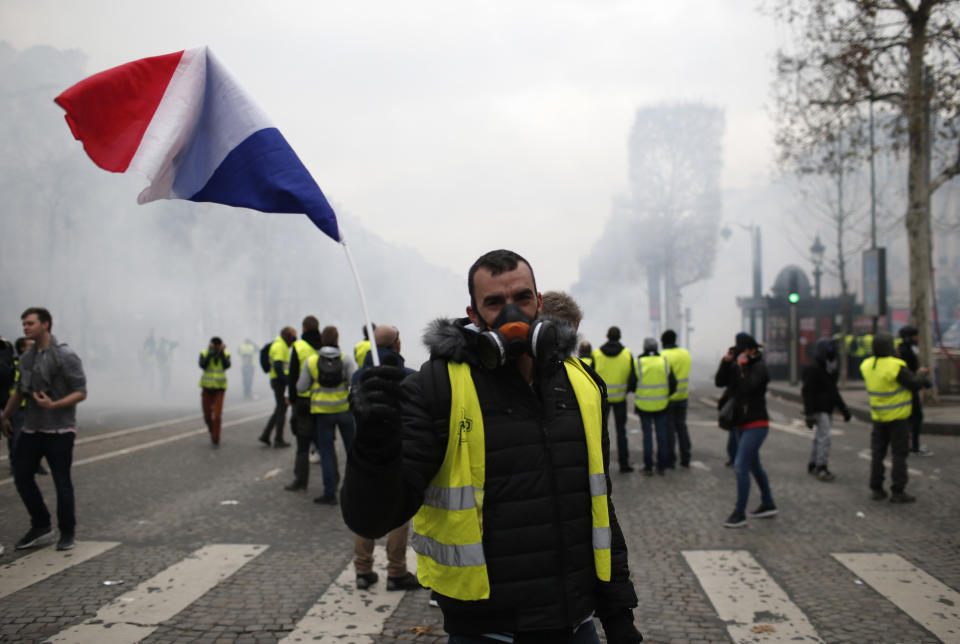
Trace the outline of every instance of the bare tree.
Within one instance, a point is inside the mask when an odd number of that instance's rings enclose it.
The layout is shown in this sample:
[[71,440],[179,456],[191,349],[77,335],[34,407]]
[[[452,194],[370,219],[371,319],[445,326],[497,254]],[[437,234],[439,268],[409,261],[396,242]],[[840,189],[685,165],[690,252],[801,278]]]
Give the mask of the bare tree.
[[[863,158],[875,152],[868,142],[861,106],[874,106],[887,117],[887,140],[895,151],[905,150],[908,156],[908,196],[905,221],[908,235],[911,315],[920,333],[920,356],[923,363],[930,364],[931,340],[927,321],[930,309],[930,199],[934,191],[960,172],[960,32],[957,27],[959,0],[804,0],[770,0],[769,9],[778,20],[795,30],[790,49],[778,52],[776,91],[778,126],[777,141],[783,164],[813,163],[812,168],[828,164],[833,153],[824,144],[833,125],[841,114],[852,125],[859,116],[860,127],[851,127],[851,149]],[[938,172],[931,173],[931,113],[935,114],[937,140],[952,142],[948,156],[937,160]],[[811,151],[819,149],[825,154],[818,159]]]

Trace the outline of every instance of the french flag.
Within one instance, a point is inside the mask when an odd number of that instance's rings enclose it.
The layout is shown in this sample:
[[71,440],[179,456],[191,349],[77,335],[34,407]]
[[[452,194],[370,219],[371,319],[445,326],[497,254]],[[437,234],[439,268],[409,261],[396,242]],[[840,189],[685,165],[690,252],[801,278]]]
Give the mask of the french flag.
[[54,101],[66,111],[65,118],[75,138],[81,141],[87,154],[100,167],[111,172],[125,172],[130,168],[146,176],[152,183],[137,196],[140,204],[160,199],[184,199],[249,208],[269,213],[305,213],[322,231],[336,241],[342,241],[335,214],[321,190],[283,136],[207,47],[199,47],[170,54],[138,60],[92,75],[63,92]]

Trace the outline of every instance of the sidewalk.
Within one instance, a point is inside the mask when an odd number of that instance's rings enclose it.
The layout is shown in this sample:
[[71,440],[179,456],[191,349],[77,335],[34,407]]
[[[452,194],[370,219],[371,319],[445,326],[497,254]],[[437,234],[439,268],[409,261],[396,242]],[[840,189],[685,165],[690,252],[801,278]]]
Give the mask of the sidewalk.
[[[960,436],[960,396],[951,394],[941,395],[939,405],[924,405],[923,410],[924,419],[922,429],[923,433]],[[867,422],[871,422],[868,400],[863,383],[853,383],[840,390],[842,396],[853,416]],[[801,402],[800,385],[792,386],[786,381],[771,381],[768,385],[768,391],[772,394],[791,401]]]

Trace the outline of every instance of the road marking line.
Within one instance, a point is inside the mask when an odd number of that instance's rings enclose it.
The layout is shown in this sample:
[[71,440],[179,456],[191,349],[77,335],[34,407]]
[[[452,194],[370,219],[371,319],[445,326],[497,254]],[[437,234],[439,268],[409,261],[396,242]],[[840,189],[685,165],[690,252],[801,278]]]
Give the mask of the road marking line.
[[60,632],[49,640],[55,642],[115,644],[131,644],[140,641],[156,630],[161,622],[171,618],[198,599],[223,580],[230,576],[266,549],[266,545],[216,544],[202,548],[102,607],[95,616],[78,625]]
[[737,550],[687,550],[682,553],[713,605],[719,617],[726,622],[728,632],[734,642],[824,642],[805,615],[747,551]]
[[831,555],[875,590],[889,600],[922,626],[944,642],[960,642],[960,594],[898,555],[890,553],[835,553]]
[[[871,461],[872,459],[872,455],[869,449],[863,449],[858,452],[858,457],[864,460]],[[908,467],[908,473],[917,476],[923,476],[923,471]],[[886,458],[883,462],[887,470],[892,470],[892,462],[890,458]]]
[[[208,429],[204,426],[183,433],[118,450],[78,460],[72,461],[72,467],[75,467],[133,453],[198,435],[207,433]],[[248,416],[223,423],[221,427],[226,428],[255,419],[265,418],[273,413],[267,412]],[[0,480],[0,487],[14,483],[13,477]]]
[[[292,644],[300,642],[308,642],[348,644],[373,644],[373,636],[381,633],[387,620],[397,608],[406,592],[386,591],[386,549],[378,544],[374,551],[374,569],[381,579],[367,590],[357,590],[355,581],[356,575],[351,561],[302,619],[298,622],[293,631],[277,644]],[[416,555],[409,547],[406,554],[408,570],[416,570]],[[423,602],[428,602],[427,594],[423,592]]]
[[117,546],[120,542],[77,541],[73,550],[67,551],[57,551],[53,548],[44,548],[28,554],[0,567],[0,599],[80,563],[97,556]]

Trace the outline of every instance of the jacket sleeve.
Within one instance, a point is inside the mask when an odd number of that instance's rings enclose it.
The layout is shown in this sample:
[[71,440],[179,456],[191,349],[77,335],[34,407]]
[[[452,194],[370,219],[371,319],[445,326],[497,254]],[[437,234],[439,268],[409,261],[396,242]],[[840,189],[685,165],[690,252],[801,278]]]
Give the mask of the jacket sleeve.
[[627,388],[627,392],[632,392],[636,390],[638,380],[637,367],[637,361],[635,357],[631,355],[630,362],[631,360],[631,366],[628,377]]
[[295,398],[297,393],[297,385],[301,372],[301,366],[299,362],[299,355],[295,349],[291,347],[289,362],[289,370],[287,378],[287,382],[289,393],[291,400]]
[[676,392],[678,383],[672,368],[670,368],[668,372],[668,387],[670,396]]
[[232,363],[231,362],[231,358],[228,353],[224,352],[222,356],[222,365],[225,370],[230,368]]
[[358,535],[369,538],[378,538],[411,518],[422,504],[427,486],[441,466],[446,447],[448,432],[448,418],[436,418],[433,413],[432,370],[446,364],[441,361],[430,361],[418,372],[407,377],[401,385],[407,397],[396,424],[398,431],[390,432],[366,427],[357,419],[357,432],[349,453],[341,497],[341,510],[347,526]]
[[715,375],[715,386],[720,387],[727,387],[733,384],[733,381],[730,376],[731,366],[734,366],[734,362],[730,361],[721,360]]
[[900,385],[913,391],[916,391],[922,388],[931,386],[930,382],[926,377],[912,372],[907,365],[906,367],[901,367],[898,373],[896,380]]
[[201,369],[206,369],[209,361],[209,354],[205,357],[201,351],[199,357],[198,364]]

